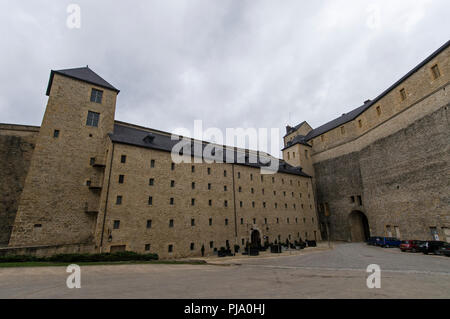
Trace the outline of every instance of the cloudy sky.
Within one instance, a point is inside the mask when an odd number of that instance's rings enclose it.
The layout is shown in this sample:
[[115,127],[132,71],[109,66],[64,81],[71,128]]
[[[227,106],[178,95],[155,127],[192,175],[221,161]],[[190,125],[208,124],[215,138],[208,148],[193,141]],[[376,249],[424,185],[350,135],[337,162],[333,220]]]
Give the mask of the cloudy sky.
[[[221,0],[71,1],[31,1],[3,0],[0,12],[0,63],[1,69],[0,122],[40,125],[47,100],[45,92],[50,71],[87,65],[120,90],[116,112],[116,119],[171,132],[180,126],[192,129],[194,120],[202,119],[204,128],[251,127],[279,128],[283,136],[286,124],[294,125],[304,120],[316,127],[362,104],[365,100],[378,95],[450,38],[450,6],[447,0],[389,0],[373,1],[351,0],[312,1],[292,0]],[[67,28],[67,5],[77,3],[81,10],[81,28]]]

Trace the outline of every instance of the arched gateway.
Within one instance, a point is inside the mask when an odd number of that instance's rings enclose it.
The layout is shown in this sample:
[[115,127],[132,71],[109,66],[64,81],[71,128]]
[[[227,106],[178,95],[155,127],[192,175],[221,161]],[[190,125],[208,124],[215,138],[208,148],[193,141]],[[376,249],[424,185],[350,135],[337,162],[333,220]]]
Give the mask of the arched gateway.
[[370,236],[370,230],[367,217],[366,216],[363,212],[359,211],[352,211],[349,216],[349,220],[351,240],[353,242],[359,242],[368,240]]
[[254,248],[260,248],[261,246],[261,239],[260,232],[256,229],[252,231],[251,236],[251,247]]

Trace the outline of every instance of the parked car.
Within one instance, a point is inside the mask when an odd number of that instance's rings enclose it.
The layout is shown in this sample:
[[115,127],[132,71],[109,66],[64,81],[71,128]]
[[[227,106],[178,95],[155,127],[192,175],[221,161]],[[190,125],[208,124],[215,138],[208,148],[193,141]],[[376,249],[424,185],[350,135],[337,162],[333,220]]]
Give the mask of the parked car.
[[426,241],[419,245],[419,250],[425,254],[431,254],[429,253],[438,254],[440,253],[439,249],[448,243],[441,241]]
[[368,241],[367,239],[367,244],[370,245],[377,246],[379,242],[380,242],[382,237],[376,236],[374,237],[369,237]]
[[450,257],[450,244],[448,243],[444,243],[444,245],[439,248],[438,251],[440,255],[444,255],[448,257]]
[[401,243],[402,242],[398,239],[393,237],[382,237],[379,244],[378,245],[382,247],[388,248],[393,247],[399,247]]
[[409,251],[414,253],[418,251],[420,251],[419,246],[419,245],[423,243],[423,241],[415,240],[403,240],[400,245],[400,249],[402,252]]

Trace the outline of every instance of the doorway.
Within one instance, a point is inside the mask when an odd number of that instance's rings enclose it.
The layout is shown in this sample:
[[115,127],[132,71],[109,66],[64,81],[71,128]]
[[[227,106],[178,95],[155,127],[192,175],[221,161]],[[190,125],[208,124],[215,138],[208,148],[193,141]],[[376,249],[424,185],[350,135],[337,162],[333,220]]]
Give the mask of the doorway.
[[363,212],[359,211],[353,211],[349,216],[350,229],[351,241],[353,242],[357,242],[366,241],[369,239],[370,235],[370,230],[368,220],[366,216]]

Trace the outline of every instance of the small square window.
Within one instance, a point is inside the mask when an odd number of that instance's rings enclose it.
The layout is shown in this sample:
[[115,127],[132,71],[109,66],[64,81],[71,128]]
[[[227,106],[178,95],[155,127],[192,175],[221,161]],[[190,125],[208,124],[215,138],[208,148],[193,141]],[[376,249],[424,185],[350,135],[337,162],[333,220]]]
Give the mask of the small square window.
[[54,136],[54,138],[58,138],[59,136],[60,131],[58,130],[54,130],[53,138]]
[[102,102],[102,97],[103,91],[99,90],[93,88],[91,92],[91,96],[90,100],[91,102],[100,103]]
[[113,229],[119,229],[120,227],[120,220],[114,220]]
[[403,87],[400,91],[401,99],[402,101],[406,100],[407,97],[406,92],[404,88]]
[[86,125],[88,126],[92,126],[96,127],[98,126],[98,122],[100,118],[100,113],[89,111],[88,110],[88,115],[86,121]]
[[122,196],[118,195],[120,196],[117,196],[116,200],[116,204],[118,205],[122,204]]
[[126,155],[121,155],[121,163],[126,163]]
[[150,244],[145,244],[145,251],[150,251]]
[[436,79],[440,77],[441,76],[439,68],[437,64],[433,66],[432,66],[431,70],[432,70],[434,80],[435,79]]
[[123,184],[124,182],[124,175],[119,175],[119,179],[118,183]]

